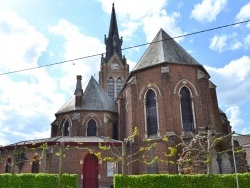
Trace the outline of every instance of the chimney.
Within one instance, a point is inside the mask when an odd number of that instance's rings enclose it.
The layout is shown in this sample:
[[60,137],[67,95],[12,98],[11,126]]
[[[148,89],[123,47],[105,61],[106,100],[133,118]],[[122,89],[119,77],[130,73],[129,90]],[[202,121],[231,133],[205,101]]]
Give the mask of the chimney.
[[75,93],[74,92],[75,98],[75,108],[77,108],[81,107],[83,94],[82,86],[81,79],[82,81],[82,77],[81,75],[77,75],[77,79]]

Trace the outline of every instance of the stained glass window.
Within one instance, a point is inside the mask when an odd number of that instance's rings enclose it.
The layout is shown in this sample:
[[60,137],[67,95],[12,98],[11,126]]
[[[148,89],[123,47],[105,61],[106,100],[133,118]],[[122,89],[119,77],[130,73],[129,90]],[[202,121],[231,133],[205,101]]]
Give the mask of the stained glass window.
[[92,119],[88,122],[87,127],[87,136],[96,136],[96,121]]
[[157,120],[157,116],[156,99],[155,101],[156,96],[154,91],[153,90],[149,90],[147,93],[146,98],[146,102],[147,118],[147,131],[149,136],[157,134],[158,124]]
[[181,105],[182,119],[183,127],[184,131],[193,131],[193,119],[192,104],[190,92],[188,88],[187,87],[183,87],[180,92],[181,98]]

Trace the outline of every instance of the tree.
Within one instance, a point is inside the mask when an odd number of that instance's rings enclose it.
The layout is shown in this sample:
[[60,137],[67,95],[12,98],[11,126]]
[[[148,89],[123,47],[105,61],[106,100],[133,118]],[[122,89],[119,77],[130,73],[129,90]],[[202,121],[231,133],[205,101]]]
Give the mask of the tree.
[[[121,151],[118,150],[116,146],[113,145],[111,141],[111,138],[106,138],[106,142],[111,144],[102,143],[104,144],[99,143],[98,148],[102,151],[91,151],[90,149],[90,152],[95,154],[98,158],[99,160],[108,161],[121,162],[122,166],[122,175],[127,175],[128,170],[128,166],[134,163],[135,162],[139,162],[143,163],[147,165],[151,165],[156,163],[158,162],[171,163],[171,164],[175,163],[171,160],[161,159],[157,156],[152,157],[150,153],[152,150],[156,149],[159,142],[155,142],[150,139],[144,140],[149,143],[148,144],[147,146],[141,147],[139,148],[135,151],[133,153],[127,154],[127,146],[132,142],[134,142],[135,138],[140,135],[139,134],[138,129],[139,128],[135,127],[133,134],[129,136],[122,141],[122,147]],[[168,147],[167,151],[162,151],[166,157],[171,157],[175,155],[176,155],[178,146],[179,147],[183,145],[181,144],[177,144],[176,146],[172,147]],[[103,157],[103,151],[110,151],[111,155],[107,157]],[[167,143],[169,139],[168,140],[168,136],[165,135],[161,140],[162,142]]]
[[[193,138],[188,142],[185,145],[178,161],[178,165],[179,171],[182,174],[203,173],[212,174],[213,169],[212,168],[212,161],[213,155],[221,154],[226,153],[232,152],[231,144],[228,141],[232,138],[232,134],[234,134],[234,132],[231,133],[226,135],[222,135],[213,130],[212,126],[211,126],[209,127],[208,127],[204,130],[200,130],[197,134],[193,135]],[[239,151],[240,147],[235,149]],[[206,171],[202,170],[202,168],[207,170]],[[197,164],[199,164],[199,167],[197,167]]]

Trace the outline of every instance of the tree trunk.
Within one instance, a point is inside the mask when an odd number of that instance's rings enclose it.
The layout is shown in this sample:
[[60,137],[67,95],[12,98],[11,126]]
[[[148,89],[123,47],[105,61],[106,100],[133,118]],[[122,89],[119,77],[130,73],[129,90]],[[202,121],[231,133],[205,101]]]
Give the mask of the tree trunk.
[[15,167],[16,159],[16,155],[17,145],[15,145],[15,146],[12,158],[11,169],[11,174],[14,174],[15,172]]
[[208,175],[212,174],[212,160],[211,145],[211,130],[208,129],[207,134],[207,144],[208,142],[207,151],[207,173]]
[[122,173],[123,177],[125,175],[127,175],[126,160],[126,144],[124,140],[122,143]]
[[62,185],[61,184],[62,171],[63,163],[63,154],[64,146],[64,142],[62,142],[60,143],[59,154],[60,152],[59,159],[59,167],[58,182],[58,188],[61,188]]

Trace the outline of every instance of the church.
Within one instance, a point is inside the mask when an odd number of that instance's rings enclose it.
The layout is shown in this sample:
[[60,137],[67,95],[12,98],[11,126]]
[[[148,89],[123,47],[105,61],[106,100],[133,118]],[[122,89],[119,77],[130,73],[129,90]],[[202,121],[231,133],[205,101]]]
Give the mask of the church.
[[[126,142],[126,153],[131,156],[127,160],[127,174],[163,173],[178,174],[180,170],[177,164],[178,155],[165,157],[169,146],[173,147],[181,142],[180,138],[186,142],[190,141],[199,130],[205,130],[210,127],[222,136],[231,133],[231,127],[226,115],[219,109],[216,93],[216,86],[209,80],[210,76],[206,69],[161,28],[134,68],[131,71],[122,50],[123,38],[119,36],[115,8],[113,4],[108,35],[104,39],[106,47],[106,53],[102,55],[100,62],[99,81],[91,77],[85,90],[82,90],[81,75],[76,75],[76,86],[71,98],[55,114],[55,119],[51,124],[51,138],[24,141],[0,148],[1,152],[0,173],[8,173],[12,171],[24,173],[57,173],[60,165],[60,152],[64,154],[62,172],[78,174],[79,187],[108,187],[112,184],[113,174],[122,173],[121,162],[117,162],[113,159],[104,160],[115,156],[119,159],[120,155],[113,153],[121,153],[124,142],[137,129],[139,134],[128,142]],[[230,153],[222,156],[215,154],[213,158],[214,173],[233,173],[232,155]],[[160,159],[175,161],[171,164],[160,160],[150,163],[145,163],[136,153],[142,147],[150,147],[153,143],[157,144],[148,154],[146,160],[150,161],[156,156]],[[113,147],[114,149],[102,151],[102,160],[93,152],[98,149],[100,145]],[[164,136],[169,138],[167,143],[163,141]],[[13,165],[17,161],[22,161],[17,165]],[[197,170],[193,172],[201,172]]]

